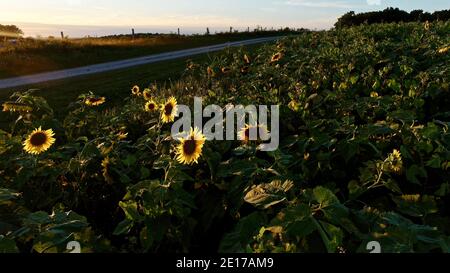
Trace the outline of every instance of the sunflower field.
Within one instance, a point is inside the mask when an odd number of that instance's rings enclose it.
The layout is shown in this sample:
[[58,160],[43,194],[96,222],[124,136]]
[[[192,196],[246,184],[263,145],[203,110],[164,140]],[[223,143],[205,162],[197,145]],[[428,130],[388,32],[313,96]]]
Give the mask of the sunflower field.
[[[68,106],[69,112],[64,120],[58,120],[44,98],[33,95],[33,90],[15,93],[9,101],[3,102],[3,115],[13,115],[15,122],[0,132],[0,252],[68,252],[67,242],[79,241],[82,252],[182,253],[269,253],[290,252],[367,253],[367,242],[379,241],[383,252],[450,252],[450,22],[371,25],[317,32],[307,31],[251,51],[232,49],[204,64],[189,63],[182,78],[164,85],[130,86],[129,96],[121,106],[110,107],[108,98],[86,93]],[[196,127],[181,141],[172,139],[170,131],[179,104],[192,105],[194,96],[202,97],[205,104],[280,105],[280,146],[275,152],[259,151],[257,141],[208,141]]]

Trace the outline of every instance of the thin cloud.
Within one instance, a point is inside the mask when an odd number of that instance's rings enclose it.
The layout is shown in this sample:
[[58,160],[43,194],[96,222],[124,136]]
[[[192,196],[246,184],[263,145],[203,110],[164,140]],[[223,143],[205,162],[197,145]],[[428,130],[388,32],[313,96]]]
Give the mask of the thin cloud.
[[367,4],[370,5],[377,5],[377,6],[381,5],[381,0],[367,0]]
[[294,0],[284,1],[284,5],[295,6],[311,7],[316,8],[350,8],[354,6],[344,1],[316,1]]

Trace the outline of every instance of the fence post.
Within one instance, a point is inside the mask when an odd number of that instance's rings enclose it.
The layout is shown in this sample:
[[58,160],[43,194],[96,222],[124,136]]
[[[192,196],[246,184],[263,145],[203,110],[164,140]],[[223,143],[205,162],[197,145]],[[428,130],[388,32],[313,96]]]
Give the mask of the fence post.
[[65,32],[61,31],[61,39],[64,39],[64,33]]
[[135,37],[135,31],[133,27],[132,29],[132,37],[133,41]]
[[178,36],[180,36],[180,28],[178,28]]

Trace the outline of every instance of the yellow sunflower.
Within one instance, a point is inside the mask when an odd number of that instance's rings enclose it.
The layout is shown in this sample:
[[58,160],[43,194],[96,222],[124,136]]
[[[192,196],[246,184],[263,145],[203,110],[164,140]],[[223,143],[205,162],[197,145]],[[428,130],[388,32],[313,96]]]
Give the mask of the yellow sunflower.
[[105,97],[93,97],[89,98],[86,98],[85,100],[85,104],[89,106],[98,106],[104,103],[105,103],[106,100]]
[[380,95],[376,92],[371,92],[370,95],[370,97],[374,98],[378,98],[379,96]]
[[282,59],[283,55],[281,52],[277,52],[279,53],[274,54],[271,59],[271,63],[277,62]]
[[2,104],[3,108],[3,112],[30,112],[34,109],[32,107],[28,105],[23,103],[11,102],[6,102]]
[[196,67],[195,63],[191,62],[190,62],[187,67],[190,71],[191,70],[195,68]]
[[190,165],[194,163],[198,163],[198,160],[202,154],[202,150],[206,139],[204,135],[197,128],[193,129],[191,128],[189,135],[185,138],[181,139],[180,143],[176,149],[176,160],[182,164]]
[[121,130],[118,134],[117,132],[117,136],[119,140],[123,140],[127,138],[128,136],[128,132],[126,133],[122,131]]
[[[262,138],[267,138],[268,132],[267,127],[263,125],[254,126],[246,124],[238,133],[240,138],[239,138],[242,142],[247,143],[250,141],[254,140],[258,140]],[[256,129],[257,131],[258,137],[259,135],[258,139],[250,139],[250,132],[252,129]],[[262,132],[260,132],[260,129],[262,129]]]
[[389,164],[389,169],[393,172],[397,173],[401,173],[403,168],[403,163],[401,153],[396,149],[395,148],[391,154],[390,153],[387,160]]
[[133,86],[131,90],[133,95],[137,96],[141,96],[141,94],[139,86],[135,85],[136,86]]
[[172,122],[175,120],[175,116],[177,112],[177,101],[174,97],[170,97],[168,101],[164,104],[161,110],[161,118],[163,122],[163,123],[167,123]]
[[49,149],[54,143],[55,142],[54,133],[52,129],[46,130],[42,130],[40,126],[39,128],[34,130],[23,143],[24,149],[27,152],[31,154],[39,154]]
[[145,110],[146,112],[150,112],[157,111],[158,109],[158,105],[152,100],[148,101],[145,105]]
[[147,88],[143,91],[142,95],[143,93],[143,98],[148,101],[152,99],[151,90],[148,88]]

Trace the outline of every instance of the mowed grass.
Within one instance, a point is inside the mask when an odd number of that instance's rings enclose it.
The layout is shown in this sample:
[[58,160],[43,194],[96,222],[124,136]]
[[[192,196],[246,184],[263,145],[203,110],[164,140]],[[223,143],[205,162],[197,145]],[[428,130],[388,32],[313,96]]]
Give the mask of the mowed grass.
[[0,42],[0,79],[70,68],[148,55],[171,51],[223,43],[231,41],[236,41],[269,36],[283,35],[288,33],[273,31],[260,32],[234,33],[211,35],[180,36],[176,35],[136,35],[134,39],[130,36],[116,36],[101,38],[68,39],[64,40],[56,39],[19,39],[16,43]]
[[[89,75],[37,84],[6,89],[0,89],[0,104],[6,101],[10,100],[10,96],[15,92],[35,89],[34,94],[45,98],[54,111],[56,119],[61,119],[67,114],[69,105],[76,100],[79,95],[90,91],[96,94],[107,98],[107,108],[121,105],[123,99],[129,96],[131,91],[131,86],[138,85],[142,89],[154,84],[161,86],[179,79],[185,73],[188,63],[205,63],[216,57],[219,57],[224,51],[199,55],[190,57],[138,66],[130,68],[103,73]],[[0,112],[0,129],[7,129],[18,115]],[[252,45],[243,47],[247,51],[252,52],[263,45]]]

